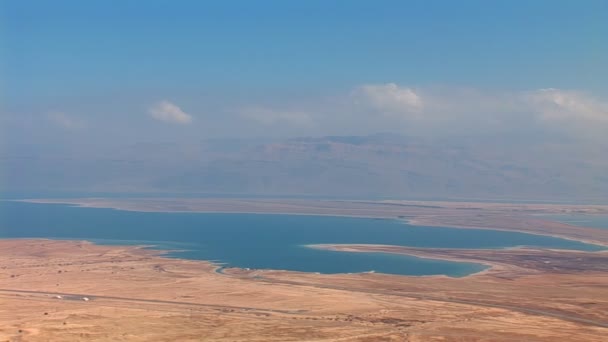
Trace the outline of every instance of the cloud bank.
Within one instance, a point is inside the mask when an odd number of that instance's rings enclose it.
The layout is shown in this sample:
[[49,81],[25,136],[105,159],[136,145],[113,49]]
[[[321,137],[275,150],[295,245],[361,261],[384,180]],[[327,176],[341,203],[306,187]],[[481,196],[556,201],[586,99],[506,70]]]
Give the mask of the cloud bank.
[[566,121],[570,120],[585,121],[596,124],[608,123],[608,102],[603,102],[587,95],[581,92],[573,91],[566,91],[558,89],[551,88],[547,89],[541,89],[534,92],[530,93],[529,98],[530,101],[545,120],[553,120]]
[[[295,93],[293,97],[239,98],[232,96],[212,102],[208,100],[190,104],[194,110],[213,114],[205,117],[204,123],[196,120],[176,104],[166,100],[151,105],[144,117],[131,109],[141,108],[141,104],[134,104],[130,107],[114,105],[103,108],[64,105],[66,111],[4,115],[6,131],[16,135],[26,129],[30,132],[76,131],[90,126],[95,128],[87,138],[100,140],[110,135],[118,136],[119,127],[138,125],[136,136],[126,130],[122,134],[132,140],[160,140],[184,140],[203,135],[207,137],[284,137],[338,135],[365,135],[380,132],[390,132],[414,136],[434,138],[457,138],[496,137],[506,141],[528,137],[533,139],[558,142],[562,139],[587,141],[608,146],[608,99],[582,90],[552,88],[513,90],[488,89],[454,86],[423,86],[390,82],[357,85],[331,93],[307,95]],[[145,118],[179,126],[192,125],[192,136],[183,135],[146,121]],[[68,114],[72,112],[84,113],[77,116]]]
[[566,134],[572,137],[591,138],[608,142],[608,102],[581,91],[550,88],[525,91],[489,91],[469,88],[449,87],[439,87],[417,88],[389,83],[384,84],[365,84],[354,88],[350,95],[352,102],[351,112],[359,116],[368,117],[370,121],[384,121],[386,126],[408,133],[416,133],[424,135],[448,135],[453,132],[462,135],[492,134],[494,132],[509,132],[516,134],[521,131],[535,132],[540,135],[545,134]]
[[394,83],[388,83],[386,84],[368,84],[357,87],[353,92],[353,96],[366,103],[372,108],[381,112],[391,114],[414,114],[420,112],[424,107],[422,98],[414,89],[407,87],[401,87]]
[[168,101],[163,100],[150,108],[148,114],[153,118],[160,121],[170,123],[177,124],[181,124],[183,125],[192,123],[192,116],[186,113],[178,106]]

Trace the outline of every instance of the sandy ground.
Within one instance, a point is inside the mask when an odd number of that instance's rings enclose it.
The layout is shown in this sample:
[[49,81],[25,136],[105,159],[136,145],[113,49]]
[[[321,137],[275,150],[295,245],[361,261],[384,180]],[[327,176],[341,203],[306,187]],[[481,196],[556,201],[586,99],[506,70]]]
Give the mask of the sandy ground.
[[[207,262],[165,258],[159,252],[131,246],[101,246],[81,241],[0,240],[0,341],[398,341],[604,341],[608,333],[608,253],[571,251],[516,249],[486,251],[482,250],[424,249],[377,245],[324,245],[315,247],[354,251],[375,251],[415,255],[421,257],[485,263],[490,269],[464,278],[434,277],[411,277],[377,274],[326,275],[268,270],[219,269]],[[80,199],[76,200],[35,200],[44,203],[69,203],[82,206],[116,208],[120,210],[280,213],[394,218],[407,219],[419,224],[468,228],[501,229],[556,236],[608,245],[608,230],[579,227],[543,220],[531,215],[539,213],[568,213],[607,214],[607,206],[533,205],[390,201],[380,202],[288,200],[174,199]]]
[[101,246],[79,241],[27,240],[0,240],[0,340],[17,341],[276,341],[603,341],[608,332],[608,274],[604,272],[566,272],[561,269],[549,274],[545,270],[519,272],[523,265],[513,265],[508,274],[493,271],[464,278],[432,277],[409,277],[374,274],[342,275],[320,275],[307,273],[230,269],[218,273],[213,265],[205,262],[164,258],[156,252],[133,247]]

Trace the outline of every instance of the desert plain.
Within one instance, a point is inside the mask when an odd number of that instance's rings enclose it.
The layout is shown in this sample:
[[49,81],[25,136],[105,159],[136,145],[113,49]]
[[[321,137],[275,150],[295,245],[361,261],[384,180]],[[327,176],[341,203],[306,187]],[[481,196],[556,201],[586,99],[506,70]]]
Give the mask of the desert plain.
[[[322,274],[272,270],[222,268],[209,262],[165,257],[162,251],[147,249],[142,246],[103,246],[84,241],[67,241],[40,239],[0,239],[0,341],[399,341],[603,341],[608,335],[608,251],[593,252],[522,248],[495,250],[436,249],[381,245],[319,245],[311,247],[361,252],[376,251],[439,259],[482,263],[488,266],[486,270],[466,277],[428,276],[416,277],[372,273],[350,274]],[[590,215],[608,214],[608,206],[556,204],[516,204],[459,202],[268,200],[206,199],[72,199],[68,200],[35,200],[44,203],[65,203],[77,205],[143,211],[240,212],[354,216],[403,219],[432,229],[436,226],[509,230],[554,236],[608,246],[608,230],[575,226],[546,220],[537,214],[576,213]]]

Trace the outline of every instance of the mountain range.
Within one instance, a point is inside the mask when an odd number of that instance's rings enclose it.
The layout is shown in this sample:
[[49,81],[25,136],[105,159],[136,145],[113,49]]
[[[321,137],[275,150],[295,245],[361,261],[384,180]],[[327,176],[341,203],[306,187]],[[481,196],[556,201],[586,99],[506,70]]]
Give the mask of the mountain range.
[[123,146],[89,148],[72,144],[61,147],[8,146],[0,155],[4,191],[60,191],[119,193],[150,193],[328,197],[361,198],[551,200],[558,201],[591,200],[608,200],[608,149],[600,146],[584,146],[570,141],[500,141],[489,137],[485,139],[433,140],[390,134],[376,134],[367,136],[334,136],[281,139],[225,139],[203,140],[197,143],[142,143]]

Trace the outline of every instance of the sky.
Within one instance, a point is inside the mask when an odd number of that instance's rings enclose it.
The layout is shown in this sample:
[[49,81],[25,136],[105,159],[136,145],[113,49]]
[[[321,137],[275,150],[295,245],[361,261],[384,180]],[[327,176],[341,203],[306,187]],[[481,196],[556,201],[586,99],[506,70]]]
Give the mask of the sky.
[[573,139],[608,145],[608,1],[541,1],[356,1],[317,0],[301,1],[133,1],[65,1],[4,0],[0,2],[0,133],[5,147],[67,143],[87,145],[133,143],[140,141],[172,141],[195,142],[203,139],[370,134],[384,132],[433,137],[501,136],[505,138]]

